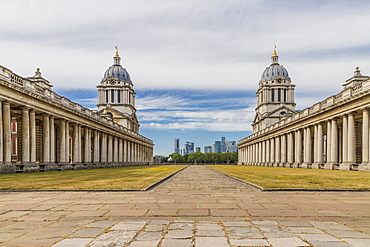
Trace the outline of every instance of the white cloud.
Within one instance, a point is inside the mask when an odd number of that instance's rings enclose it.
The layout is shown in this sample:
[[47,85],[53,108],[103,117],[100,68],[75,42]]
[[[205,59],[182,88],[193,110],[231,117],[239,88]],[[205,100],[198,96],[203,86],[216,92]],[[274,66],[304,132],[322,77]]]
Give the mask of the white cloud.
[[168,129],[191,130],[218,131],[223,131],[227,132],[232,131],[243,131],[250,130],[251,119],[253,119],[254,113],[254,109],[248,108],[232,110],[210,110],[188,111],[167,111],[145,112],[140,112],[140,119],[149,122],[142,122],[142,128],[147,129],[154,129],[163,130]]
[[116,0],[104,1],[91,0],[69,1],[43,0],[27,1],[18,0],[1,2],[0,21],[7,24],[0,26],[1,42],[0,40],[1,63],[21,76],[32,76],[36,67],[41,67],[44,76],[57,88],[94,88],[99,84],[104,72],[112,63],[113,47],[119,44],[123,64],[130,73],[137,89],[183,89],[228,90],[234,89],[255,90],[262,71],[269,64],[273,44],[277,44],[281,61],[287,68],[297,86],[307,92],[314,92],[319,84],[319,89],[329,92],[347,78],[347,71],[352,71],[355,66],[360,66],[365,71],[370,71],[369,46],[370,33],[365,31],[370,20],[370,2],[362,1],[358,4],[346,1],[325,2],[259,1],[249,1],[237,0],[231,2],[206,0],[202,1],[189,0],[180,2],[166,0],[154,1],[120,1]]

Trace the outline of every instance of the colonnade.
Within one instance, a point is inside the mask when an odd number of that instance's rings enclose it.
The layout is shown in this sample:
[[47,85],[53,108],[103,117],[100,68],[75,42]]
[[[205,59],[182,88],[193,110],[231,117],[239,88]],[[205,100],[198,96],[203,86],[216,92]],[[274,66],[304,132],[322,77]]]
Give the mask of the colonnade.
[[0,100],[0,173],[27,172],[80,169],[110,167],[134,164],[147,164],[152,162],[153,149],[152,144],[135,137],[112,128],[97,128],[88,121],[84,122],[79,122],[48,113],[41,110],[13,103],[7,100]]
[[265,166],[304,168],[322,169],[357,170],[369,170],[370,156],[370,150],[369,141],[370,137],[369,126],[369,107],[334,115],[333,117],[319,120],[307,120],[304,122],[276,129],[275,131],[268,131],[264,134],[239,142],[239,164]]

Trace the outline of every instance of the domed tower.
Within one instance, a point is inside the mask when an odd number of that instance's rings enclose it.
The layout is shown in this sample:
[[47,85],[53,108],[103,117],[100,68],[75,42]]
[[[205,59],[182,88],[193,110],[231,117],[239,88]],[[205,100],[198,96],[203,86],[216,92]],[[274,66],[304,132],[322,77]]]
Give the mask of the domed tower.
[[296,112],[295,109],[296,104],[294,101],[294,84],[292,84],[288,72],[284,67],[278,63],[278,56],[276,52],[276,45],[271,59],[272,61],[270,66],[266,68],[262,74],[261,79],[259,82],[259,87],[257,93],[257,101],[256,114],[252,125],[253,129],[253,133],[255,133],[274,124],[284,117],[290,116]]
[[135,94],[130,76],[126,69],[121,66],[121,59],[118,52],[118,48],[116,46],[116,52],[113,58],[114,64],[106,70],[99,86],[97,86],[98,90],[98,114],[110,117],[114,120],[113,121],[137,133],[139,132],[139,124],[136,116],[135,99]]

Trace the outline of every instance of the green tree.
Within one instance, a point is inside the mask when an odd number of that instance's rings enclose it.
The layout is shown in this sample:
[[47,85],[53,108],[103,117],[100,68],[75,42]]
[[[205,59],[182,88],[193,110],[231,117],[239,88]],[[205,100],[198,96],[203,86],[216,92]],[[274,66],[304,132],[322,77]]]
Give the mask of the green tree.
[[177,163],[181,163],[185,162],[184,157],[180,154],[178,153],[174,153],[169,156],[172,158],[173,162]]
[[204,162],[205,158],[204,154],[198,151],[198,152],[193,153],[189,154],[187,161],[193,163],[196,161],[197,163],[201,163]]

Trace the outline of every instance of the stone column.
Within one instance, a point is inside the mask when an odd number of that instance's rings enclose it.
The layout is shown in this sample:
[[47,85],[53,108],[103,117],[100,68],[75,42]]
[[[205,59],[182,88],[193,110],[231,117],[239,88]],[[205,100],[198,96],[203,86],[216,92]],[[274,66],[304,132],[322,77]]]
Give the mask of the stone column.
[[316,159],[314,165],[313,163],[313,168],[315,169],[319,169],[323,163],[323,132],[322,123],[319,123],[315,129],[317,132],[316,136],[317,140],[315,141],[316,145],[315,151],[316,153],[315,157]]
[[4,158],[4,151],[3,134],[3,109],[2,102],[0,99],[0,165],[2,165]]
[[313,167],[311,168],[317,169],[316,167],[318,156],[317,146],[318,138],[318,127],[316,123],[313,127],[313,132],[314,130],[313,135],[314,136],[313,143],[313,150],[312,148],[313,154]]
[[94,144],[93,148],[94,152],[93,161],[95,163],[99,163],[100,161],[100,144],[99,131],[97,130],[95,130],[93,131],[94,135]]
[[50,122],[49,115],[47,114],[43,114],[43,164],[49,164],[50,162]]
[[106,163],[108,161],[107,156],[107,134],[103,133],[102,132],[102,137],[101,154],[101,161],[102,163]]
[[270,147],[270,162],[269,166],[271,166],[271,168],[276,161],[275,160],[275,140],[276,139],[272,138],[270,140],[271,149]]
[[23,164],[27,164],[30,163],[30,142],[29,123],[29,108],[25,107],[22,107],[22,162]]
[[263,166],[265,165],[266,159],[265,160],[266,154],[266,143],[267,142],[263,141],[261,143],[261,164],[259,165]]
[[109,163],[112,163],[113,161],[113,139],[111,135],[109,133],[108,136],[108,153],[107,158]]
[[128,139],[127,142],[127,162],[130,163],[132,161],[131,156],[131,143]]
[[281,144],[280,148],[281,150],[280,165],[278,166],[285,167],[287,160],[287,151],[286,138],[286,134],[282,134],[284,135],[281,135]]
[[295,149],[296,147],[295,156],[295,161],[293,165],[294,168],[298,168],[301,167],[302,163],[302,137],[301,130],[297,130],[295,133],[295,144],[296,142]]
[[78,162],[81,163],[82,161],[82,129],[81,125],[78,125]]
[[54,116],[50,116],[49,120],[50,128],[50,163],[55,164],[56,160],[55,155],[55,121]]
[[32,164],[35,164],[36,162],[36,115],[35,110],[31,109],[30,110],[30,160]]
[[3,135],[4,141],[3,143],[4,147],[3,156],[5,165],[11,165],[11,152],[12,148],[11,133],[11,120],[10,103],[5,101],[4,101],[2,105],[3,105]]
[[118,139],[117,137],[113,137],[113,162],[116,163],[118,162]]
[[310,127],[306,127],[304,130],[304,160],[302,166],[302,168],[310,168],[310,166],[312,163],[312,144],[311,135],[311,131]]
[[356,148],[355,131],[355,124],[354,113],[352,112],[348,114],[348,159],[346,164],[341,164],[339,167],[340,170],[349,170],[351,169],[353,164],[356,164],[355,155]]
[[342,163],[348,163],[348,117],[349,116],[345,115],[343,117],[343,132],[342,136],[343,141],[342,148]]
[[84,144],[85,142],[84,149],[84,163],[91,163],[91,144],[90,129],[87,127],[84,128],[85,135]]
[[123,163],[123,140],[120,138],[119,137],[118,144],[118,161],[119,163]]
[[331,159],[332,158],[331,153],[331,144],[332,140],[331,135],[332,132],[331,127],[331,122],[329,119],[327,122],[327,128],[326,145],[326,162],[324,166],[324,169],[332,170],[333,168],[332,162]]
[[370,139],[369,136],[370,135],[369,128],[369,110],[370,109],[367,108],[363,109],[363,114],[362,133],[362,163],[358,166],[358,170],[361,171],[365,171],[370,170],[369,157],[369,147],[370,149],[369,140]]
[[128,143],[126,139],[124,139],[123,142],[123,162],[126,163],[128,162],[127,156],[128,150]]
[[60,150],[59,148],[60,154],[59,152],[60,159],[60,163],[67,163],[66,148],[66,141],[67,143],[66,136],[66,121],[62,119],[60,121]]
[[280,138],[279,136],[275,138],[275,161],[274,166],[277,167],[278,167],[281,162],[281,155],[280,151],[281,153],[280,147],[281,141],[280,143]]
[[287,138],[288,136],[287,149],[287,167],[292,167],[294,162],[294,150],[293,139],[293,135],[290,131],[290,133],[288,133]]
[[265,154],[266,160],[264,165],[266,166],[270,166],[269,165],[271,161],[270,160],[270,152],[271,154],[270,147],[270,139],[269,139],[265,141],[266,143],[265,152],[266,150]]
[[65,134],[66,142],[66,146],[65,150],[66,152],[65,154],[67,163],[70,163],[70,160],[71,156],[70,158],[71,153],[70,146],[70,131],[69,127],[70,125],[69,121],[66,121],[65,126],[66,124],[66,130]]
[[75,164],[79,163],[79,141],[78,124],[73,124],[73,147],[72,162]]
[[331,145],[331,160],[333,164],[338,164],[338,133],[337,120],[335,117],[331,122],[331,128],[332,132],[331,137],[332,138]]

